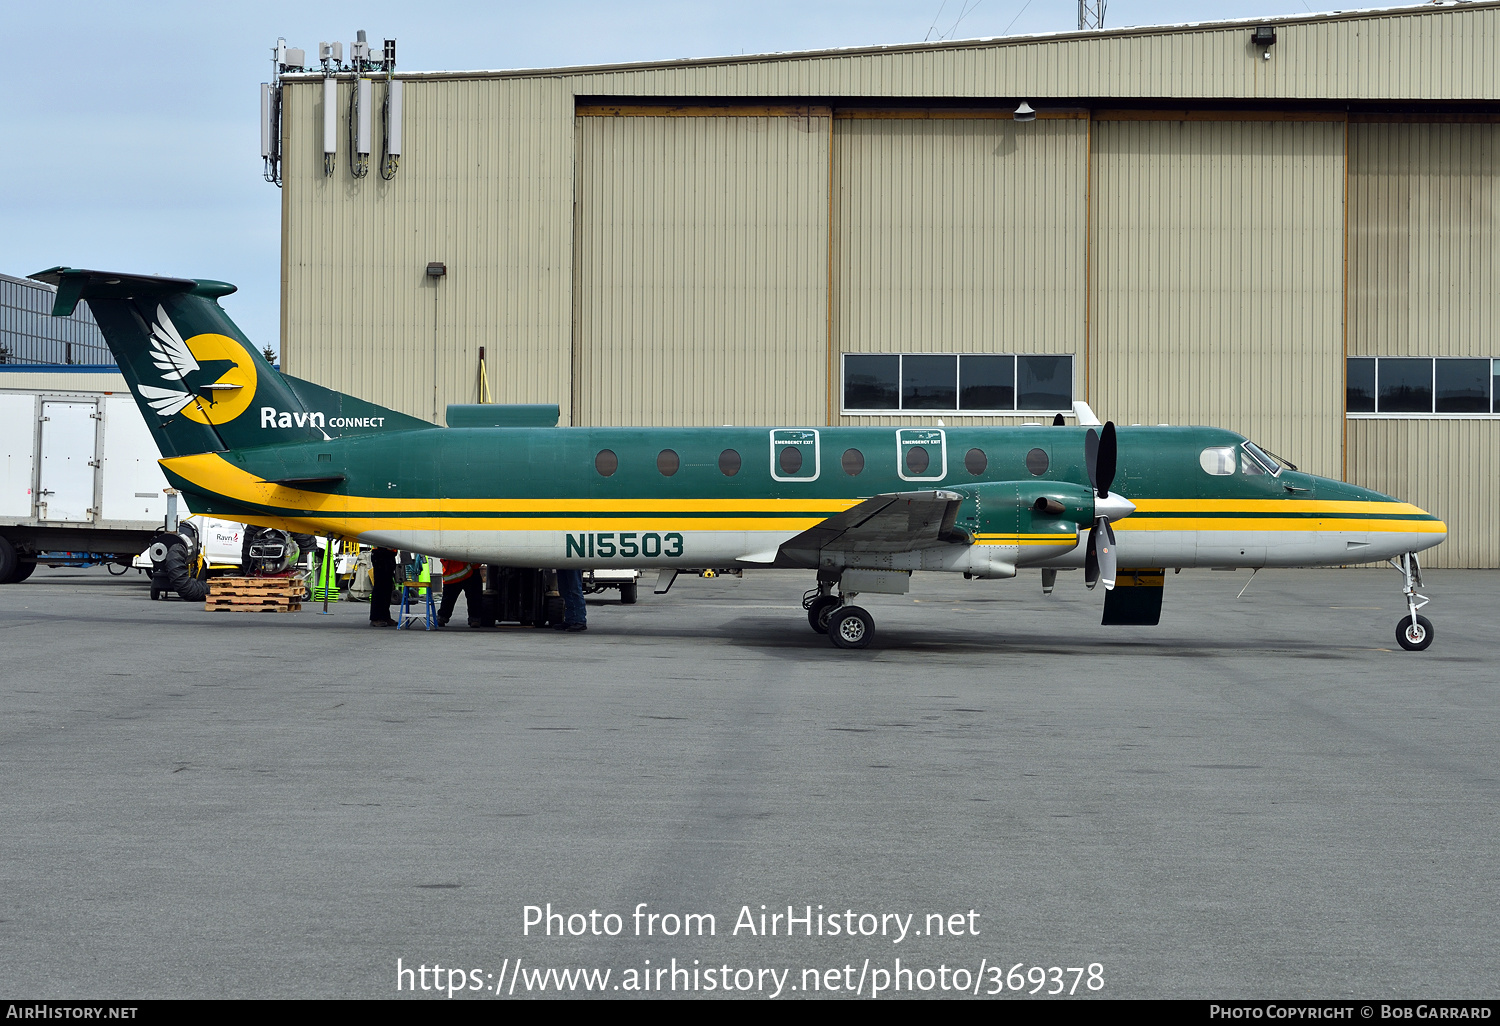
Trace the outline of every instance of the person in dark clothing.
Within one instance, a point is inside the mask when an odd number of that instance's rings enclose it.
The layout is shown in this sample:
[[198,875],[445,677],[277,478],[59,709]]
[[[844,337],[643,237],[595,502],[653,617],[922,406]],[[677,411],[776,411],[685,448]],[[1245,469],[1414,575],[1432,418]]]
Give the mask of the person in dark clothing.
[[390,604],[394,583],[396,559],[396,552],[392,549],[376,547],[371,554],[372,578],[372,590],[370,600],[370,625],[374,627],[382,627],[395,626],[390,617]]
[[482,577],[476,564],[444,559],[442,572],[443,590],[438,616],[440,626],[447,625],[455,608],[458,597],[461,593],[466,596],[466,609],[469,627],[482,627],[483,615],[483,596]]
[[558,629],[570,632],[581,632],[587,630],[586,619],[586,606],[583,589],[581,570],[568,570],[560,569],[556,571],[559,591],[564,602],[564,623],[553,625]]

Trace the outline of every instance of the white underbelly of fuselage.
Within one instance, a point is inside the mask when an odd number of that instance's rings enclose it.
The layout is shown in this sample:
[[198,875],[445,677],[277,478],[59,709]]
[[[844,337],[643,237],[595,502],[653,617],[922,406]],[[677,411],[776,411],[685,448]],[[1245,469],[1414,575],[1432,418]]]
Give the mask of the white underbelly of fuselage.
[[[799,532],[757,531],[606,532],[582,534],[558,531],[411,530],[370,532],[360,537],[366,543],[465,561],[498,565],[567,568],[751,568],[773,566],[781,545]],[[1406,552],[1421,551],[1440,542],[1444,535],[1410,532],[1304,531],[1127,531],[1117,526],[1117,560],[1120,567],[1282,567],[1350,564],[1384,560]],[[821,565],[976,573],[987,576],[1010,576],[1005,567],[1082,567],[1088,531],[1080,531],[1076,545],[1065,551],[997,545],[939,545],[907,553],[825,552]]]

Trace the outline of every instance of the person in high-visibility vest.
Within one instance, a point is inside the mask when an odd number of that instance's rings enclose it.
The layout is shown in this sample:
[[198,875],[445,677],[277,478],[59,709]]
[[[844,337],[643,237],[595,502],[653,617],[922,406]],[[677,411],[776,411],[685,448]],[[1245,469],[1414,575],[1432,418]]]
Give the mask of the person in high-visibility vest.
[[469,627],[478,627],[482,625],[483,611],[483,593],[481,576],[478,565],[466,562],[443,560],[442,580],[443,590],[438,617],[440,626],[446,626],[455,608],[460,593],[466,595],[466,609]]

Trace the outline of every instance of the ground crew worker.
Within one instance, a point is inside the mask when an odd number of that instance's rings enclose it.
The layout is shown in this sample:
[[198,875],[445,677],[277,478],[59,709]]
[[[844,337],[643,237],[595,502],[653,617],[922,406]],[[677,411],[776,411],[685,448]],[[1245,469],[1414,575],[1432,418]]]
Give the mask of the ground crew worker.
[[455,608],[458,597],[463,593],[466,597],[466,609],[469,628],[482,626],[483,612],[482,580],[475,564],[444,559],[442,563],[443,593],[438,615],[439,626],[446,626]]
[[564,603],[564,621],[560,624],[554,624],[554,628],[570,632],[581,632],[587,630],[586,619],[586,606],[583,589],[581,570],[568,570],[560,569],[556,571],[559,591]]
[[390,604],[394,583],[396,552],[392,549],[376,547],[371,554],[372,582],[372,590],[370,598],[370,626],[375,627],[385,627],[394,626],[394,622],[390,618]]

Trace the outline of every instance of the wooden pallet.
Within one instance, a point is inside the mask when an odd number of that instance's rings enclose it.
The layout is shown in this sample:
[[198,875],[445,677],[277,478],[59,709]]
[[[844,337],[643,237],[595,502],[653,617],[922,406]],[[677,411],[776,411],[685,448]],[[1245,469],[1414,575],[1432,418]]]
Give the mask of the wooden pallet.
[[299,612],[304,586],[300,578],[290,577],[223,577],[210,581],[210,592],[205,604],[205,611],[260,612]]

